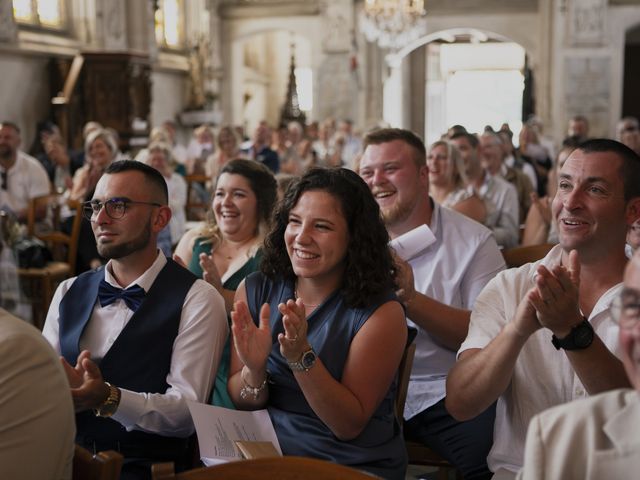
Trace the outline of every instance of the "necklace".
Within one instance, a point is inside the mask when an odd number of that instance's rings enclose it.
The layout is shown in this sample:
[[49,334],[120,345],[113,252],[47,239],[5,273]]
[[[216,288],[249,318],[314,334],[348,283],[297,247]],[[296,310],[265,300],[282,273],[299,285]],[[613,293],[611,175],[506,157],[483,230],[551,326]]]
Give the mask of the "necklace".
[[[232,244],[225,242],[220,246],[225,245],[225,248],[223,249],[218,248],[217,250],[219,254],[228,260],[232,260],[236,256],[237,256],[241,253],[246,253],[246,251],[251,246],[253,242],[253,237],[247,241],[243,242],[234,249]],[[227,249],[229,252],[231,253],[227,253]],[[249,247],[246,246],[249,245]]]
[[[321,304],[308,304],[303,301],[303,304],[305,307],[314,309],[318,307]],[[295,290],[294,288],[294,296],[296,300],[300,298],[297,291],[297,287]]]

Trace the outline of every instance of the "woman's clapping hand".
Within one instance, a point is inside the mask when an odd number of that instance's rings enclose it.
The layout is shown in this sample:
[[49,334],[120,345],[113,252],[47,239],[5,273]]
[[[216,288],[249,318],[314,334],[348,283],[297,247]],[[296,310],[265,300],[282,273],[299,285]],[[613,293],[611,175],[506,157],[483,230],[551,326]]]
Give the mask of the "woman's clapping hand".
[[267,358],[271,350],[271,332],[269,323],[270,313],[270,308],[266,303],[261,306],[259,327],[256,326],[252,319],[247,305],[243,302],[235,302],[233,311],[231,312],[233,341],[235,348],[242,363],[251,371],[258,371],[266,368],[266,364]]
[[308,350],[309,346],[307,338],[307,333],[308,325],[306,320],[305,307],[301,299],[295,300],[291,299],[284,303],[280,303],[278,308],[283,317],[284,333],[278,334],[278,340],[280,344],[280,351],[287,361],[292,362],[298,362],[304,351]]

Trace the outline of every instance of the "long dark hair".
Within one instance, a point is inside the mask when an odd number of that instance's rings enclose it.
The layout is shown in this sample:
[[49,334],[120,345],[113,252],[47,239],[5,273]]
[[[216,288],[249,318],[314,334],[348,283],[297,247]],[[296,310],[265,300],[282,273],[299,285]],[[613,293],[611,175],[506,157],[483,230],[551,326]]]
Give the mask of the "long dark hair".
[[[269,229],[272,215],[277,196],[277,183],[273,174],[267,167],[260,163],[252,160],[239,158],[230,161],[223,166],[216,179],[216,184],[221,175],[225,173],[239,175],[245,178],[249,183],[250,187],[256,198],[257,218],[258,222],[256,235],[261,239]],[[217,246],[222,239],[222,235],[216,222],[213,212],[209,210],[206,221],[199,232],[199,236],[204,239],[203,243],[207,242]]]
[[262,272],[270,278],[282,277],[292,281],[296,279],[285,244],[284,235],[289,219],[289,214],[305,191],[324,191],[335,197],[339,202],[349,230],[349,241],[345,260],[346,264],[341,289],[347,303],[351,307],[363,307],[372,303],[382,294],[395,289],[395,268],[388,245],[389,237],[380,215],[379,207],[366,184],[357,174],[350,170],[339,168],[331,169],[313,168],[291,184],[275,213],[272,229],[265,239],[264,257],[261,267]]

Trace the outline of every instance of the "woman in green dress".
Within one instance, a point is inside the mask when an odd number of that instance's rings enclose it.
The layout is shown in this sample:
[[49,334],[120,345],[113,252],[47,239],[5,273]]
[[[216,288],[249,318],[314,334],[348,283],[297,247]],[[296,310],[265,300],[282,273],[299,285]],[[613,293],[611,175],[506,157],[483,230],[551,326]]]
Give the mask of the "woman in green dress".
[[[176,247],[174,258],[195,274],[203,278],[215,287],[225,300],[225,306],[228,314],[232,310],[235,291],[239,284],[249,273],[258,270],[262,255],[261,247],[264,236],[267,231],[276,199],[277,183],[271,171],[259,162],[242,159],[235,159],[226,164],[221,170],[216,182],[212,203],[212,210],[204,224],[185,233]],[[229,343],[227,343],[216,377],[211,400],[212,404],[229,408],[234,408],[227,392],[226,386],[229,363]]]

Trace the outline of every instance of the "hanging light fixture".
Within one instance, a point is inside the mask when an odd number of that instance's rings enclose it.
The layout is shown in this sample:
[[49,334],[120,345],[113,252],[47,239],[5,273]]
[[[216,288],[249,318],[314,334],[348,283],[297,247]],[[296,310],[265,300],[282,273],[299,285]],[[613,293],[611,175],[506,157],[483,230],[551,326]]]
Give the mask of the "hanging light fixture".
[[369,42],[377,42],[380,47],[396,50],[417,39],[426,32],[426,21],[424,5],[424,0],[365,0],[360,22],[361,30]]

